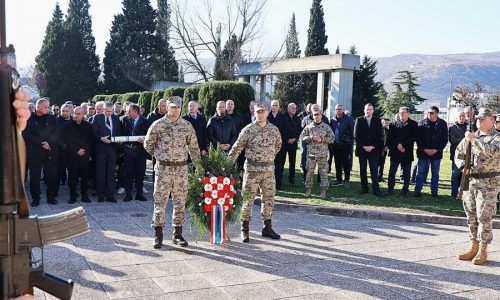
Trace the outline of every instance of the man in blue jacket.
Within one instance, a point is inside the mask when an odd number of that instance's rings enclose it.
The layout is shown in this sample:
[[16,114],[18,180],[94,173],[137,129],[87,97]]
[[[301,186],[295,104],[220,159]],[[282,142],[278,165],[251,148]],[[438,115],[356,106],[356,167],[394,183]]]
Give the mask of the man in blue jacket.
[[443,151],[448,141],[448,130],[447,123],[438,117],[439,109],[435,106],[431,106],[426,113],[427,117],[419,122],[417,137],[417,151],[418,163],[416,181],[414,193],[414,197],[420,197],[423,184],[428,172],[430,166],[432,175],[431,180],[431,193],[432,197],[438,198],[438,191],[440,164],[443,156]]
[[[349,116],[345,114],[343,106],[338,103],[335,107],[336,115],[331,119],[330,124],[335,136],[335,139],[332,147],[333,149],[333,158],[335,162],[336,176],[336,180],[332,185],[338,185],[343,184],[347,188],[349,182],[352,163],[352,149],[354,138],[354,120]],[[330,155],[329,164],[331,166],[332,157]],[[342,181],[342,171],[344,174],[344,181]]]

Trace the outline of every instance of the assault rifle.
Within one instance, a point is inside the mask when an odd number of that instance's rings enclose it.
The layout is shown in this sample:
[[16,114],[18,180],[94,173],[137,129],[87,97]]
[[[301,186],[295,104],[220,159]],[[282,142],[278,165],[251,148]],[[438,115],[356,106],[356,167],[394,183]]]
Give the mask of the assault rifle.
[[5,0],[0,0],[0,111],[1,115],[0,120],[0,299],[9,299],[28,294],[33,294],[33,286],[38,288],[61,299],[70,299],[74,284],[72,280],[64,280],[49,274],[45,274],[43,270],[43,248],[41,259],[36,259],[32,248],[41,248],[45,245],[61,241],[89,232],[89,226],[83,208],[81,207],[55,215],[43,217],[30,216],[24,183],[25,157],[25,146],[16,124],[16,114],[12,104],[19,86],[19,76],[17,72],[8,62],[8,55],[13,46],[6,47],[5,8]]
[[[465,156],[463,170],[460,184],[459,195],[458,193],[458,198],[462,198],[463,192],[469,190],[470,172],[472,164],[471,145],[471,141],[468,141],[466,145],[466,152]],[[473,121],[470,121],[468,125],[469,128],[467,132],[473,132]]]

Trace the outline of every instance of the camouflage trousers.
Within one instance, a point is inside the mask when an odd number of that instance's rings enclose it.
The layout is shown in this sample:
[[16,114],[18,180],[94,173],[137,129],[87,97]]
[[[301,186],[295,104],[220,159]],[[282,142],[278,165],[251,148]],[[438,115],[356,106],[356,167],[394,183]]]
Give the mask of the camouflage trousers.
[[172,226],[182,226],[184,222],[185,205],[188,191],[188,166],[163,166],[157,163],[155,167],[155,177],[153,199],[154,197],[154,209],[151,226],[155,227],[159,226],[163,227],[165,224],[165,211],[167,202],[170,194],[173,201]]
[[318,166],[318,170],[320,177],[320,186],[322,190],[327,190],[329,186],[328,177],[328,158],[315,158],[307,157],[306,167],[307,173],[306,171],[305,188],[312,188],[313,184],[313,180],[314,172],[317,164]]
[[251,172],[245,171],[244,174],[242,187],[243,203],[240,217],[241,221],[248,221],[252,218],[253,204],[255,198],[259,189],[262,191],[261,212],[261,216],[262,220],[272,220],[272,215],[274,203],[274,199],[276,190],[274,171]]
[[498,176],[494,178],[484,179],[476,179],[472,178],[469,187],[469,191],[464,191],[462,196],[464,209],[467,216],[467,220],[470,233],[470,240],[477,240],[484,243],[490,243],[493,238],[492,226],[493,224],[492,218],[496,213],[497,208],[496,206],[500,183],[500,179]]

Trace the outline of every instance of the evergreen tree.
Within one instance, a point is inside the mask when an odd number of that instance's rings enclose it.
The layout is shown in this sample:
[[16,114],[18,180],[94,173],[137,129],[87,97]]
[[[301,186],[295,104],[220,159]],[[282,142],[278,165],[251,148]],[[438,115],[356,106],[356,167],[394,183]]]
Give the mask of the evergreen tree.
[[178,81],[182,83],[184,83],[184,74],[185,74],[183,66],[181,65],[179,70]]
[[399,107],[404,106],[408,107],[411,113],[417,112],[416,106],[427,99],[421,97],[417,94],[416,89],[420,85],[416,83],[418,79],[414,74],[414,72],[406,71],[400,71],[398,76],[394,82],[391,83],[395,86],[395,90],[390,96],[383,104],[383,109],[386,116],[391,116],[398,112]]
[[158,38],[155,34],[156,22],[156,12],[151,6],[149,0],[123,0],[123,10],[121,14],[116,15],[111,29],[110,40],[106,45],[104,63],[104,76],[106,91],[108,93],[120,93],[145,90],[149,89],[153,80],[153,71],[156,60],[155,57],[159,43]]
[[[328,36],[326,35],[324,17],[323,7],[320,0],[313,0],[312,6],[310,10],[310,15],[307,45],[304,53],[306,57],[309,56],[326,55],[330,53],[325,46],[327,42]],[[306,81],[306,98],[308,102],[315,102],[317,90],[317,74],[308,74],[304,76]]]
[[[301,104],[304,102],[305,92],[304,76],[301,74],[296,74],[292,75],[279,75],[274,88],[273,98],[282,100],[285,107],[290,103],[293,102],[297,104]],[[286,47],[285,58],[299,58],[301,52],[299,44],[297,31],[296,29],[295,14],[293,14],[291,19],[290,26],[286,39]]]
[[[382,87],[382,83],[375,80],[377,73],[376,61],[373,61],[369,56],[365,55],[360,69],[354,71],[353,80],[352,114],[355,118],[364,114],[364,104],[370,103],[376,107],[378,101],[377,95]],[[378,115],[378,111],[374,112]]]
[[156,64],[154,74],[154,79],[158,81],[164,80],[169,81],[178,81],[178,64],[175,58],[175,52],[170,42],[170,34],[171,22],[170,20],[171,10],[167,0],[158,0],[158,11],[156,26],[156,32],[158,40],[158,44],[156,58]]
[[225,74],[222,59],[221,38],[221,34],[222,28],[220,23],[219,23],[216,29],[216,43],[215,41],[216,58],[214,67],[213,78],[215,80],[225,80]]
[[64,57],[64,44],[65,36],[63,22],[63,14],[58,3],[57,2],[51,21],[47,24],[45,35],[41,49],[39,53],[35,59],[36,63],[36,68],[38,75],[36,78],[36,84],[39,91],[42,96],[48,96],[51,100],[52,103],[62,104],[65,100],[64,92],[61,83],[65,81],[63,70],[64,66],[60,57]]
[[95,52],[96,50],[95,39],[92,32],[92,21],[89,12],[90,5],[87,0],[70,0],[69,4],[68,13],[64,26],[66,34],[65,47],[65,56],[61,58],[64,64],[65,81],[60,83],[64,88],[66,96],[70,99],[78,102],[86,100],[96,94],[98,87],[98,80],[100,73],[100,65],[99,58]]
[[340,49],[338,44],[337,47],[335,51],[335,54],[340,54]]
[[349,49],[349,54],[353,55],[357,55],[358,53],[357,48],[355,44],[352,44],[350,48]]
[[237,37],[234,33],[226,43],[222,52],[222,60],[225,73],[226,80],[236,80],[235,72],[235,68],[236,64],[238,64],[242,61],[241,48],[240,43]]

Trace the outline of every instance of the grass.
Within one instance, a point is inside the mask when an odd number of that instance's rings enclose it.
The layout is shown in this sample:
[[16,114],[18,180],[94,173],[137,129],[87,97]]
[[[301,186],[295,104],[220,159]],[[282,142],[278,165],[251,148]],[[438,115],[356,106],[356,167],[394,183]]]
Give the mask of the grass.
[[[439,187],[439,192],[440,198],[433,198],[430,194],[430,175],[429,173],[428,184],[424,185],[422,192],[422,196],[418,198],[412,196],[413,194],[414,185],[410,184],[410,192],[409,197],[403,198],[398,195],[403,185],[397,181],[396,183],[394,195],[381,198],[376,197],[372,194],[360,194],[361,189],[358,158],[354,157],[353,168],[351,174],[350,187],[347,189],[341,186],[330,186],[325,199],[319,198],[319,183],[316,182],[316,174],[314,178],[313,189],[313,195],[308,198],[304,197],[305,188],[302,179],[302,173],[300,169],[296,170],[295,186],[288,183],[288,160],[286,164],[283,179],[283,189],[277,192],[276,199],[290,201],[300,203],[329,206],[365,208],[383,210],[393,210],[401,212],[424,213],[430,213],[453,216],[464,216],[462,201],[451,198],[451,162],[447,153],[445,153],[441,163]],[[387,157],[384,170],[384,179],[387,179],[390,164],[389,157]],[[335,179],[335,174],[334,163],[332,163],[332,171],[329,175],[329,182],[332,183]],[[387,182],[383,182],[379,184],[383,192],[387,190]],[[297,162],[295,166],[300,167],[300,149],[297,154]],[[368,179],[370,187],[372,182]],[[397,177],[400,174],[398,169]]]

